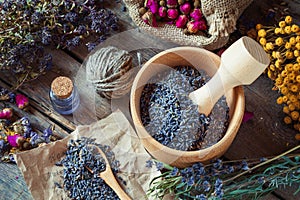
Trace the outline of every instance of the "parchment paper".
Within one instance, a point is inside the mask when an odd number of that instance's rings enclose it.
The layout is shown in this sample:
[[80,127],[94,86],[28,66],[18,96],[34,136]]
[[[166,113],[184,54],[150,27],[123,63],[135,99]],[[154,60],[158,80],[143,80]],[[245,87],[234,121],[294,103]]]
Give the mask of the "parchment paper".
[[120,160],[120,173],[117,174],[126,182],[125,191],[130,195],[132,199],[139,199],[137,200],[147,199],[146,194],[149,183],[153,177],[157,176],[161,173],[155,169],[150,169],[145,167],[146,161],[151,158],[146,152],[139,141],[135,132],[126,118],[121,111],[117,110],[107,117],[90,125],[78,126],[75,131],[65,138],[61,140],[24,152],[20,153],[15,156],[18,166],[23,174],[24,178],[33,197],[38,200],[63,199],[68,199],[67,194],[63,189],[58,187],[56,183],[63,187],[63,167],[54,165],[55,163],[61,160],[65,155],[67,148],[67,143],[71,138],[76,139],[81,136],[95,138],[97,143],[109,145],[114,153],[116,160]]

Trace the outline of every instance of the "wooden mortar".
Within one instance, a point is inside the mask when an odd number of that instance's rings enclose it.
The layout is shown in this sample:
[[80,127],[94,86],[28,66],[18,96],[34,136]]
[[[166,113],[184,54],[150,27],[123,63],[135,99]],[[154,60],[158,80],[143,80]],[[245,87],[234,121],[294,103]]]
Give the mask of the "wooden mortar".
[[226,101],[229,107],[229,125],[225,134],[221,140],[215,144],[207,148],[194,151],[183,151],[172,149],[163,145],[154,139],[146,130],[141,121],[140,98],[144,87],[151,78],[157,74],[171,67],[180,66],[192,66],[197,69],[206,71],[207,74],[212,77],[216,72],[220,63],[220,57],[204,49],[195,47],[177,47],[162,52],[149,59],[138,73],[133,83],[130,99],[131,112],[133,121],[138,135],[144,147],[153,157],[162,162],[178,167],[185,167],[197,162],[206,162],[212,159],[217,158],[223,155],[232,143],[239,129],[244,114],[245,102],[243,87],[238,86],[225,92]]

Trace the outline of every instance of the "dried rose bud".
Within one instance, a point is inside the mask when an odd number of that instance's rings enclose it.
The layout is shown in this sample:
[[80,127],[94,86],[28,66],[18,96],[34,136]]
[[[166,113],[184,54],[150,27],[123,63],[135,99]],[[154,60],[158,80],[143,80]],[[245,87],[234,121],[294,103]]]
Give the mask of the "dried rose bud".
[[152,12],[150,11],[148,11],[141,17],[144,22],[149,25],[155,27],[157,27],[157,24],[156,19]]
[[167,16],[167,8],[165,7],[160,7],[159,10],[159,16],[163,18]]
[[167,13],[168,17],[168,18],[172,19],[176,19],[178,17],[179,13],[177,9],[168,9]]
[[195,21],[199,21],[202,17],[202,13],[200,9],[198,8],[194,9],[190,14],[190,15]]
[[207,26],[205,20],[201,19],[198,24],[199,31],[200,30],[207,30]]
[[19,147],[23,142],[25,140],[24,137],[18,134],[16,134],[12,136],[11,135],[7,136],[7,140],[9,144],[13,147]]
[[176,8],[178,4],[177,0],[167,0],[167,7],[170,8]]
[[177,28],[181,28],[185,27],[185,26],[188,21],[188,17],[185,15],[181,15],[177,18],[176,22],[176,26]]
[[4,108],[0,113],[0,119],[8,119],[12,117],[13,113],[13,112],[12,108]]
[[190,10],[191,10],[191,6],[189,2],[188,2],[184,3],[184,4],[180,6],[180,11],[184,14],[186,15],[189,14]]
[[195,21],[189,21],[187,24],[187,29],[189,33],[193,34],[198,32],[199,30],[199,22]]
[[154,0],[148,0],[146,6],[147,4],[147,6],[153,14],[159,13],[158,12],[158,1]]
[[16,105],[17,103],[18,108],[22,109],[26,107],[29,103],[29,101],[27,97],[21,94],[17,94],[15,99],[16,101]]

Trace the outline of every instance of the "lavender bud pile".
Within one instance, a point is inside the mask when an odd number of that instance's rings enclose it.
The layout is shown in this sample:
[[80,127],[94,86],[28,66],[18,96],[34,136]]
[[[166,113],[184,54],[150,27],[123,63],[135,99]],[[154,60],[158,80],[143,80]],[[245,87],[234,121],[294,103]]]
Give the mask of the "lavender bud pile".
[[113,173],[118,173],[119,162],[115,160],[114,155],[109,146],[102,146],[98,144],[95,144],[94,140],[89,138],[83,138],[79,140],[70,140],[68,143],[68,149],[66,153],[66,157],[61,161],[55,164],[64,167],[63,173],[64,185],[64,189],[68,192],[68,196],[72,199],[80,200],[81,199],[89,200],[98,199],[119,199],[115,192],[99,177],[99,173],[103,172],[107,168],[104,160],[100,154],[95,154],[95,152],[88,144],[96,145],[103,150],[107,157],[110,162]]
[[51,68],[52,64],[52,56],[44,52],[44,47],[51,44],[58,47],[70,49],[79,45],[83,39],[89,36],[93,36],[94,40],[87,44],[88,49],[91,50],[99,43],[103,41],[107,36],[118,29],[118,17],[109,10],[104,8],[104,0],[80,0],[76,1],[70,0],[58,0],[54,1],[46,0],[42,1],[32,0],[4,0],[0,2],[0,11],[1,15],[0,24],[0,70],[9,70],[17,74],[26,74],[26,79],[30,80],[35,78],[46,70]]
[[142,92],[140,103],[142,112],[141,117],[142,122],[146,129],[151,135],[155,139],[162,144],[174,149],[186,151],[187,150],[196,150],[209,147],[219,141],[225,133],[228,125],[229,115],[229,109],[227,105],[225,97],[223,97],[217,102],[210,115],[208,116],[199,113],[197,107],[188,97],[189,93],[201,87],[209,80],[209,76],[203,71],[199,71],[189,66],[178,66],[173,69],[159,74],[151,79],[148,84],[146,84]]

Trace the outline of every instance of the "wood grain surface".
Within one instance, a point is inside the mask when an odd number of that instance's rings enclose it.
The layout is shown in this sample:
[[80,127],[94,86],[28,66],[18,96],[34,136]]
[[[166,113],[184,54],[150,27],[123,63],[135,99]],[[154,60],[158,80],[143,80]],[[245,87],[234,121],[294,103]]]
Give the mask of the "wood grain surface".
[[[242,124],[235,140],[225,155],[225,159],[258,158],[265,156],[272,156],[280,153],[300,143],[294,139],[296,131],[282,123],[283,118],[282,107],[276,104],[276,98],[279,94],[275,91],[272,91],[272,82],[262,74],[251,86],[244,87],[246,100],[246,110],[250,111],[254,113],[254,117],[247,122]],[[20,88],[18,92],[25,94],[30,98],[30,105],[27,111],[19,111],[17,115],[22,116],[27,115],[32,122],[35,129],[41,131],[51,125],[55,125],[55,132],[59,137],[63,137],[74,130],[81,122],[75,119],[73,115],[63,116],[54,111],[49,100],[49,90],[51,82],[56,76],[65,75],[70,77],[75,81],[78,71],[82,68],[82,64],[89,54],[86,49],[85,44],[71,51],[50,49],[47,50],[53,54],[53,69],[45,75],[41,76],[36,80],[26,84]],[[167,42],[158,40],[146,34],[136,31],[136,27],[132,22],[127,12],[123,12],[123,2],[109,1],[105,5],[112,10],[119,16],[121,25],[121,31],[132,30],[126,34],[121,34],[101,45],[119,45],[119,48],[127,49],[133,52],[141,51],[143,55],[143,61],[145,61],[161,50],[175,45]],[[23,179],[22,175],[16,165],[4,163],[0,163],[0,200],[11,200],[18,199],[31,200],[32,198]],[[271,1],[267,0],[254,1],[244,13],[245,17],[261,18],[269,8],[279,12],[287,8],[298,23],[300,20],[299,12],[300,6],[300,0]],[[275,199],[300,199],[300,193],[296,196],[292,195],[295,190],[298,186],[293,186],[275,192],[263,198],[268,200]],[[11,74],[0,72],[0,86],[11,87],[15,79]],[[81,115],[92,119],[94,114],[83,110]],[[128,109],[127,104],[124,104],[124,110]],[[0,106],[5,106],[4,102],[0,102]],[[130,118],[130,112],[126,115]]]

